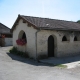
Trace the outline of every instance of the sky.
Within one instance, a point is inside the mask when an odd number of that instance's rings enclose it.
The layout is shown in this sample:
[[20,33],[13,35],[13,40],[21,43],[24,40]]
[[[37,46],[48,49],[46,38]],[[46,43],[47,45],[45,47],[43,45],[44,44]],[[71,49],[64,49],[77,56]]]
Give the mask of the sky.
[[71,21],[75,21],[80,20],[80,0],[0,0],[0,22],[9,27],[10,28],[12,28],[13,25],[18,16],[18,14],[22,15],[31,16],[42,17],[56,19]]

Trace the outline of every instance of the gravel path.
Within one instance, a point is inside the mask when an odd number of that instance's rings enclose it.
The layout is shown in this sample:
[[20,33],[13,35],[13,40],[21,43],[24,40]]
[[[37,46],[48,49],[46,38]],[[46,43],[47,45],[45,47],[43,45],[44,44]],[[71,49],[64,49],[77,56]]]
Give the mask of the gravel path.
[[79,69],[80,67],[78,67],[70,69],[65,69],[57,67],[55,67],[47,66],[41,63],[37,63],[36,61],[31,60],[22,58],[9,53],[5,53],[11,48],[9,47],[2,47],[4,48],[0,48],[0,80],[80,80],[80,69]]

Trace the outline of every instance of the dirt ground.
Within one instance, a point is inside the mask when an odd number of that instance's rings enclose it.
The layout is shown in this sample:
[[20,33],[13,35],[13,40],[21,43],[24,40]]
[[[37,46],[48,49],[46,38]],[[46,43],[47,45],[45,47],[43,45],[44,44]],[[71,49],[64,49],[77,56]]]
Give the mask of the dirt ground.
[[0,47],[0,80],[80,80],[80,68],[79,66],[74,68],[67,69],[53,66],[45,65],[46,64],[36,62],[36,61],[24,58],[8,53],[8,50],[12,47]]

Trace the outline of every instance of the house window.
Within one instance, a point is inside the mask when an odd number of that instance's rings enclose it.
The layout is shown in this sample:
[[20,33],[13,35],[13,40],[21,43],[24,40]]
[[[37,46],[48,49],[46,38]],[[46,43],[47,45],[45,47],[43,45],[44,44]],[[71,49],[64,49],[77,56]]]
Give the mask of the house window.
[[67,41],[67,40],[66,36],[63,36],[62,41]]
[[74,38],[74,41],[78,41],[76,35]]

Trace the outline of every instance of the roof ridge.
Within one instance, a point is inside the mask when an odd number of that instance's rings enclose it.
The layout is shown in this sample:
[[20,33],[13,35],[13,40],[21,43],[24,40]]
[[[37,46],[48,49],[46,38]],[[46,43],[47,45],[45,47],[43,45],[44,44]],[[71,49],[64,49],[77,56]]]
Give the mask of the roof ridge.
[[[72,23],[77,23],[77,22],[74,21],[68,21],[68,20],[53,19],[53,18],[48,18],[46,17],[46,18],[45,17],[37,17],[37,16],[26,16],[26,15],[19,15],[23,17],[33,17],[33,18],[50,19],[50,20],[56,20],[56,21],[72,22]],[[78,23],[79,24],[79,23]]]

